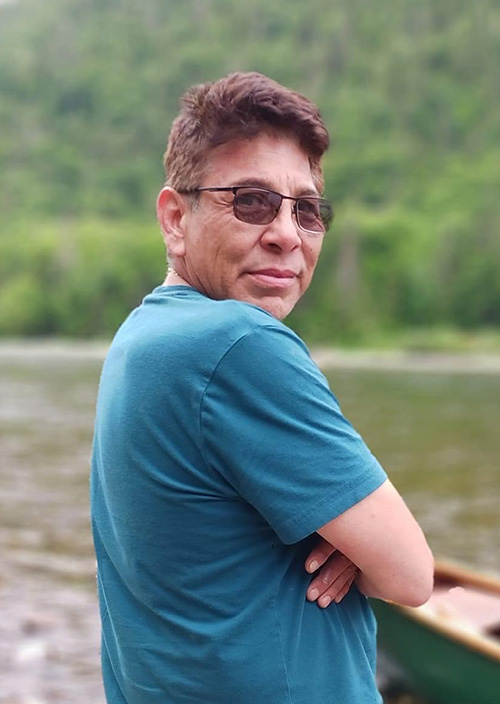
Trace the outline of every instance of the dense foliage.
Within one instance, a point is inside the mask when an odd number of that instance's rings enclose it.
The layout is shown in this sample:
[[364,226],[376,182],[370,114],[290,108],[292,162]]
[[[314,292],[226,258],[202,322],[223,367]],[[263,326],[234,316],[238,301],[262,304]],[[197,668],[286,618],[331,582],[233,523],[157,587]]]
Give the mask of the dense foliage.
[[289,322],[311,341],[361,339],[371,332],[411,326],[441,325],[471,328],[500,327],[500,3],[496,0],[381,0],[247,1],[210,0],[10,0],[0,8],[0,334],[109,334],[140,297],[163,278],[163,246],[154,222],[154,199],[162,180],[161,156],[180,94],[193,83],[208,80],[234,70],[260,70],[316,100],[333,134],[333,145],[325,164],[327,193],[336,203],[337,220],[326,241],[313,286]]

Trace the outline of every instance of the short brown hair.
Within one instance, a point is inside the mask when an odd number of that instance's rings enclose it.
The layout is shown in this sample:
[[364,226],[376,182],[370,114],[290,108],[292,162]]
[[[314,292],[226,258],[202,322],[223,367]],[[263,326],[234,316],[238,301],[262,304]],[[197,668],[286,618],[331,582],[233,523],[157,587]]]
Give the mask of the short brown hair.
[[191,190],[200,185],[209,151],[219,145],[238,139],[250,139],[261,134],[284,136],[295,140],[308,156],[314,181],[319,192],[323,192],[323,177],[321,159],[329,145],[329,134],[316,106],[304,96],[281,85],[268,77],[256,72],[245,73],[237,72],[213,82],[197,85],[188,90],[181,98],[181,111],[173,123],[164,160],[167,184],[177,190]]

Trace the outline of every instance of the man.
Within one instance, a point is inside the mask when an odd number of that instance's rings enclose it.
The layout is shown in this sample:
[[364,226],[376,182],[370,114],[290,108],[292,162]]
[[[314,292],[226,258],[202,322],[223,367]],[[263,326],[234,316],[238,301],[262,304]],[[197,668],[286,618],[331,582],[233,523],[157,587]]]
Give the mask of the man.
[[308,288],[333,213],[323,197],[321,159],[328,146],[329,135],[314,104],[260,74],[236,74],[189,90],[171,131],[166,157],[167,184],[158,197],[157,210],[170,264],[166,279],[129,317],[115,337],[104,366],[98,400],[93,457],[92,512],[102,623],[102,656],[104,680],[108,704],[373,704],[381,701],[375,685],[375,624],[365,594],[417,606],[429,597],[432,581],[432,556],[419,527],[367,447],[342,414],[336,400],[301,340],[281,322]]

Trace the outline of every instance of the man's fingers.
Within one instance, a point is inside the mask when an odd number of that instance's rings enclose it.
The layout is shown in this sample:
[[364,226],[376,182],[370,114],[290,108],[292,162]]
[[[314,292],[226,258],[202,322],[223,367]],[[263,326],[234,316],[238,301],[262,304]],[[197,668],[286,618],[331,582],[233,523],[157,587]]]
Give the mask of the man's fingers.
[[306,570],[310,573],[320,570],[308,587],[306,596],[309,601],[316,601],[321,608],[326,608],[333,601],[339,603],[348,592],[359,569],[346,557],[325,540],[321,539],[308,556],[305,564]]
[[307,572],[312,573],[318,570],[330,557],[336,550],[331,544],[322,538],[320,538],[315,548],[311,551],[306,560],[305,565]]
[[340,603],[341,600],[345,597],[349,590],[355,578],[356,574],[356,572],[354,575],[349,581],[345,583],[344,587],[340,590],[334,598],[335,603]]
[[318,601],[319,606],[326,607],[334,600],[338,603],[346,594],[355,578],[358,571],[357,567],[341,554],[338,553],[329,560],[309,586],[307,592],[307,598],[311,601]]
[[351,583],[355,577],[358,569],[350,563],[348,567],[334,570],[324,568],[316,578],[310,584],[307,591],[307,598],[312,601],[316,600],[327,593],[336,593],[342,589],[347,582]]
[[339,587],[339,580],[323,594],[317,600],[318,605],[322,608],[328,607],[333,601],[338,604],[344,597],[347,593],[355,577],[357,570],[355,568],[354,574],[350,575],[346,581]]

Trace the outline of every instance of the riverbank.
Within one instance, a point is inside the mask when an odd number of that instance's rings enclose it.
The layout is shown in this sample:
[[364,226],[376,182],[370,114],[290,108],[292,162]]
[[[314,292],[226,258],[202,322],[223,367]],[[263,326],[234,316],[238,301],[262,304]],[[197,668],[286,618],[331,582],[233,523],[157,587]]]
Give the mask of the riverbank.
[[[400,349],[349,349],[333,347],[314,347],[311,351],[312,356],[320,367],[324,369],[344,368],[349,369],[368,369],[388,371],[408,371],[454,373],[471,373],[500,374],[500,352],[415,351]],[[10,360],[33,362],[39,360],[77,359],[95,361],[103,360],[109,345],[109,341],[90,341],[59,339],[29,339],[13,339],[0,341],[0,360]]]

